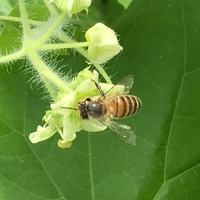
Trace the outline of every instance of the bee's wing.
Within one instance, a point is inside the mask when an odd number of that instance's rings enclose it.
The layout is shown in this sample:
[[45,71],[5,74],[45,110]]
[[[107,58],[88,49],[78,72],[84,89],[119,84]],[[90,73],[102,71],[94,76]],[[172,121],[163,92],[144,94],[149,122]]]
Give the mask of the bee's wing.
[[116,84],[112,86],[109,90],[105,92],[105,96],[109,97],[110,96],[114,96],[122,94],[120,92],[119,94],[116,90],[115,92],[115,89],[118,88],[116,87],[121,85],[125,87],[123,93],[124,94],[128,94],[133,85],[133,83],[134,81],[132,76],[130,75],[127,76],[122,79]]
[[125,87],[124,93],[129,93],[129,92],[132,87],[134,82],[134,80],[132,75],[128,75],[126,76],[117,83],[116,85],[124,85]]
[[129,126],[125,125],[115,121],[109,120],[103,120],[105,121],[101,121],[101,122],[115,133],[118,137],[124,141],[129,144],[135,145],[135,142],[136,138],[134,133]]

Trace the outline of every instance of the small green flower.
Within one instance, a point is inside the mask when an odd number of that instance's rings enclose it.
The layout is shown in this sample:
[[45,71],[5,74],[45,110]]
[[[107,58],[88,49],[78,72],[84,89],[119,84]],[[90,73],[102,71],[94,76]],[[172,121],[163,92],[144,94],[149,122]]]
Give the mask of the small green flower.
[[68,13],[70,17],[71,16],[73,15],[71,14],[75,14],[81,12],[83,10],[89,11],[88,10],[88,8],[91,4],[91,0],[52,0],[58,8],[64,12]]
[[123,49],[119,44],[118,40],[114,31],[103,24],[102,23],[98,23],[89,29],[87,31],[85,35],[86,39],[89,44],[88,50],[88,54],[92,63],[98,64],[102,64],[106,62],[116,55]]
[[[73,79],[69,86],[73,91],[66,94],[59,94],[60,98],[62,96],[59,101],[50,105],[51,110],[47,111],[43,119],[46,125],[37,127],[37,131],[30,134],[29,138],[33,144],[47,139],[54,135],[57,131],[60,134],[61,138],[58,142],[58,146],[62,148],[68,148],[72,145],[72,141],[76,138],[76,133],[82,130],[93,132],[102,131],[106,129],[106,126],[102,124],[99,120],[91,118],[88,120],[84,120],[80,117],[79,112],[77,109],[78,102],[86,99],[87,98],[92,98],[100,96],[99,92],[94,83],[91,79],[98,82],[98,74],[95,70],[92,72],[87,68],[77,74],[76,78]],[[105,83],[99,83],[103,91],[107,91],[114,85]],[[119,91],[124,91],[124,86],[119,86],[115,89]]]

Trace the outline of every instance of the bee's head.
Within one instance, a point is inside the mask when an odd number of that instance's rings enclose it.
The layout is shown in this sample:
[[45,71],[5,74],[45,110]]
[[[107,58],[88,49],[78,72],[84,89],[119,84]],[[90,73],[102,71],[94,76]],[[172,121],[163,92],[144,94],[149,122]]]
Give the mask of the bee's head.
[[86,100],[78,102],[78,108],[80,115],[82,119],[89,119],[87,107],[89,103],[91,100],[92,99],[88,98]]

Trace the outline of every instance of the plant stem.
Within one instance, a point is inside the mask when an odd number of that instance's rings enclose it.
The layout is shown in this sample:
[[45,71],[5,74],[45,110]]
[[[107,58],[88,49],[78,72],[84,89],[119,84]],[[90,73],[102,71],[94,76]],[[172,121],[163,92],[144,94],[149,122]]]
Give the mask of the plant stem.
[[[63,90],[67,92],[71,92],[72,91],[67,85],[55,72],[50,69],[40,57],[37,53],[36,51],[31,49],[28,54],[28,56],[34,67],[42,78],[44,77],[45,78],[49,81],[53,83],[56,87]],[[47,87],[48,89],[48,86]]]
[[[22,21],[22,19],[18,17],[8,16],[0,16],[0,20],[2,20],[6,21],[4,20],[8,21],[17,22],[21,23]],[[39,25],[42,23],[44,22],[42,22],[33,20],[29,19],[28,18],[28,23],[34,25],[38,26]]]
[[25,4],[23,0],[19,0],[19,4],[20,12],[22,20],[23,29],[24,37],[27,37],[31,35],[30,32],[30,27],[28,22],[28,18],[25,7]]
[[0,63],[11,62],[14,60],[16,60],[26,55],[26,51],[24,49],[20,49],[20,50],[14,53],[3,56],[0,57]]
[[38,50],[43,50],[41,51],[48,50],[55,50],[60,49],[71,48],[75,48],[86,47],[88,46],[88,42],[78,42],[80,43],[76,42],[78,43],[69,43],[65,44],[67,43],[59,44],[45,44],[38,48]]
[[38,46],[38,47],[45,43],[50,37],[52,34],[60,24],[66,16],[68,14],[63,12],[52,25],[42,37],[36,42],[36,46]]
[[55,86],[54,88],[52,84],[46,77],[42,77],[44,78],[41,78],[45,85],[51,97],[54,101],[57,101],[57,91],[55,90]]
[[58,14],[55,8],[52,3],[53,2],[51,2],[48,0],[44,0],[44,2],[48,9],[52,16],[53,15],[58,15]]

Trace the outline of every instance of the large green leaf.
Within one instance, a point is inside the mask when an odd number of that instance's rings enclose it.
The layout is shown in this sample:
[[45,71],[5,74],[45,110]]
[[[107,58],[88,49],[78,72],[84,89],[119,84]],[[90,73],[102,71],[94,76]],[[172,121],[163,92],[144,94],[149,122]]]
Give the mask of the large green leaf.
[[[29,133],[35,130],[49,105],[48,99],[42,88],[29,81],[31,75],[23,73],[24,69],[18,70],[20,62],[13,64],[11,68],[1,68],[0,73],[0,157],[0,199],[38,200],[51,199],[93,199],[126,200],[141,199],[172,200],[200,199],[200,89],[200,60],[198,56],[200,52],[200,9],[200,1],[172,0],[161,1],[134,0],[126,11],[114,1],[105,6],[108,10],[107,14],[100,15],[102,20],[107,20],[107,24],[111,25],[120,36],[120,42],[124,49],[123,52],[105,66],[116,82],[127,74],[133,74],[135,78],[135,83],[131,93],[140,97],[143,103],[142,110],[135,116],[126,119],[122,122],[129,125],[134,129],[137,136],[137,146],[128,145],[115,136],[110,130],[97,133],[91,133],[81,132],[77,133],[77,138],[70,149],[65,150],[57,148],[58,135],[44,142],[32,145],[28,138]],[[80,56],[65,58],[64,63],[70,64],[75,73],[86,65]],[[117,7],[118,14],[112,12]],[[94,4],[91,9],[97,9]]]

